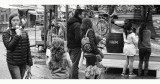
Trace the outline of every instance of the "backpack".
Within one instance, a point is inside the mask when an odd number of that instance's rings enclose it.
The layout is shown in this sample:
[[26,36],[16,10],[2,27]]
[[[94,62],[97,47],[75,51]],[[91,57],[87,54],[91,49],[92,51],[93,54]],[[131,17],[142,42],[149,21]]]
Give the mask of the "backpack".
[[87,36],[88,32],[93,29],[88,29],[85,35],[82,39],[81,42],[82,46],[82,50],[86,52],[91,52],[92,50],[89,38]]

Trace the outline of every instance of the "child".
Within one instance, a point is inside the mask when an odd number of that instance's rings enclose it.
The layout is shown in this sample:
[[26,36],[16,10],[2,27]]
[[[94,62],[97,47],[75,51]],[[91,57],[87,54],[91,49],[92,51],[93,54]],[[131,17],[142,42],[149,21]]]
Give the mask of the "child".
[[[99,54],[97,55],[96,56],[96,62],[94,66],[90,65],[91,66],[87,66],[87,68],[85,70],[85,78],[88,79],[100,79],[103,68],[103,64],[102,66],[101,62],[104,57],[103,53],[99,50],[101,49],[98,49]],[[100,47],[98,46],[102,47],[102,45],[105,46],[104,43],[105,39],[101,38],[102,37],[96,34],[96,40],[98,44],[97,46]],[[82,66],[82,64],[85,58],[83,55],[83,53],[82,51],[81,57],[79,63],[79,68],[83,67]]]
[[66,52],[64,48],[65,44],[64,45],[64,40],[61,39],[61,38],[55,37],[57,38],[54,38],[52,42],[52,46],[50,50],[51,52],[51,56],[48,57],[48,59],[47,64],[49,68],[51,71],[53,79],[68,79],[69,77],[69,69],[70,69],[72,64],[68,53]]
[[141,76],[142,75],[142,71],[143,61],[144,63],[144,76],[147,76],[148,74],[149,59],[151,54],[151,40],[150,42],[151,35],[151,31],[148,29],[147,28],[145,23],[142,23],[139,30],[139,40],[138,44],[139,52],[139,65],[138,72],[138,76]]
[[133,31],[131,27],[132,27],[132,24],[127,24],[129,25],[125,26],[123,36],[124,41],[124,45],[123,52],[126,57],[126,63],[124,64],[123,71],[121,75],[124,76],[128,75],[126,73],[127,66],[128,67],[129,65],[129,76],[136,76],[133,72],[133,67],[134,57],[136,54],[136,45],[138,42],[137,38],[136,37],[134,32],[133,34]]

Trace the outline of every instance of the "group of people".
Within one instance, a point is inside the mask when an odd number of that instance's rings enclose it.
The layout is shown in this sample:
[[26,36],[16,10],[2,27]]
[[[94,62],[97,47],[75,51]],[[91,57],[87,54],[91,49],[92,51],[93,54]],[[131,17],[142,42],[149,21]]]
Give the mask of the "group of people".
[[[95,33],[94,31],[92,22],[90,18],[86,18],[85,15],[85,11],[84,11],[81,9],[77,9],[74,16],[70,18],[67,24],[67,45],[69,52],[70,58],[71,56],[72,64],[70,78],[73,79],[78,79],[78,71],[79,67],[78,69],[79,62],[81,55],[82,51],[83,53],[83,55],[86,59],[86,67],[90,66],[90,65],[94,66],[96,63],[98,59],[97,60],[97,55],[100,54],[100,58],[103,58],[104,57],[101,51],[99,50],[97,44],[98,46],[99,40],[98,42],[98,37]],[[87,36],[89,39],[91,47],[91,49],[88,53],[85,49],[84,51],[81,41],[84,36]]]
[[[49,68],[51,71],[53,78],[57,79],[62,78],[78,79],[79,77],[78,72],[79,74],[79,63],[81,56],[84,56],[86,60],[86,67],[93,66],[97,64],[97,61],[100,62],[104,56],[102,52],[98,49],[98,43],[103,39],[96,35],[96,34],[93,28],[93,24],[90,18],[85,17],[85,11],[81,9],[76,9],[73,17],[70,18],[67,23],[67,42],[66,42],[62,39],[58,37],[54,38],[51,45],[50,50],[50,55],[48,58],[47,64]],[[22,22],[18,13],[15,13],[10,15],[9,20],[9,29],[3,33],[3,41],[5,46],[7,50],[7,62],[10,73],[12,78],[15,79],[22,79],[27,68],[28,69],[30,70],[30,68],[33,64],[31,55],[30,48],[29,38],[27,32],[20,26],[22,26]],[[124,41],[124,50],[123,50],[126,57],[126,62],[124,66],[123,71],[121,75],[125,76],[128,65],[129,65],[129,76],[134,76],[133,70],[133,66],[134,58],[136,54],[136,46],[138,43],[139,53],[139,65],[138,74],[140,77],[142,73],[142,69],[143,61],[145,61],[144,75],[146,76],[148,73],[148,65],[149,59],[151,52],[151,46],[150,41],[151,33],[147,28],[145,23],[141,24],[138,34],[133,32],[132,25],[133,24],[129,23],[124,26],[124,31],[123,35]],[[82,37],[83,39],[85,35],[89,38],[90,51],[85,50],[82,45]],[[139,41],[136,37],[136,34],[139,35]],[[96,80],[96,75],[95,78]]]
[[[101,36],[96,35],[93,29],[92,22],[90,19],[85,17],[85,11],[81,9],[77,9],[75,12],[74,16],[69,19],[67,25],[67,43],[65,42],[61,39],[57,37],[53,39],[51,49],[50,48],[51,53],[49,57],[47,59],[47,64],[52,73],[52,75],[54,79],[61,78],[78,79],[79,77],[78,72],[79,74],[79,69],[80,59],[82,56],[86,58],[86,67],[93,66],[97,64],[97,62],[100,62],[104,56],[103,56],[102,52],[98,49],[98,43],[103,39],[99,37]],[[86,35],[89,39],[91,47],[91,51],[89,52],[85,51],[83,48],[81,40]],[[98,78],[98,74],[93,78]],[[67,46],[67,49],[63,49],[66,48]],[[89,78],[87,77],[86,77],[87,79]]]
[[127,75],[126,71],[128,66],[129,66],[129,76],[135,76],[137,75],[133,73],[133,68],[134,58],[136,54],[136,50],[137,46],[139,50],[139,61],[138,72],[138,76],[142,76],[142,70],[143,62],[145,63],[144,68],[144,76],[147,76],[148,74],[149,58],[151,54],[151,45],[150,40],[151,36],[151,32],[147,27],[145,23],[142,23],[138,29],[137,30],[137,31],[133,28],[131,23],[127,23],[124,27],[123,40],[124,38],[124,45],[123,52],[126,57],[126,61],[124,65],[123,70],[121,75],[123,76],[127,76]]
[[[76,79],[78,78],[78,65],[81,54],[81,52],[84,52],[84,54],[83,54],[86,59],[86,63],[87,67],[89,63],[89,65],[94,65],[97,59],[96,56],[97,54],[101,54],[101,55],[103,59],[103,54],[98,50],[96,38],[97,37],[93,29],[92,23],[90,19],[88,18],[84,18],[83,15],[83,11],[79,9],[77,9],[74,16],[68,21],[67,28],[67,45],[72,62],[73,63],[71,71],[71,78]],[[138,72],[138,76],[142,76],[142,71],[143,63],[144,61],[144,76],[147,76],[148,74],[149,58],[151,54],[151,44],[150,40],[151,36],[151,32],[147,27],[145,22],[144,21],[136,31],[136,29],[132,27],[132,23],[129,22],[124,25],[124,30],[123,34],[124,44],[123,52],[126,57],[126,61],[124,65],[123,70],[121,75],[124,76],[128,75],[127,74],[126,72],[128,65],[129,67],[129,76],[135,76],[137,75],[133,73],[133,68],[134,58],[137,52],[136,47],[138,47],[139,51],[139,61]],[[81,40],[86,33],[87,31],[88,33],[87,37],[88,36],[91,43],[91,48],[93,49],[89,53],[84,50],[83,49],[81,42]],[[91,31],[88,32],[89,28]]]

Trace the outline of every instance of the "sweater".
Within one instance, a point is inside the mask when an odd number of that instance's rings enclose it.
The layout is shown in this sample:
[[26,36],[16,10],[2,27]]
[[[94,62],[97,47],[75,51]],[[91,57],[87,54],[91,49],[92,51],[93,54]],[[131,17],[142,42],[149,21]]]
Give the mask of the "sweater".
[[140,49],[143,48],[149,48],[150,50],[151,46],[150,40],[151,36],[151,31],[149,30],[143,30],[143,41],[141,43],[139,40],[138,44],[138,48]]

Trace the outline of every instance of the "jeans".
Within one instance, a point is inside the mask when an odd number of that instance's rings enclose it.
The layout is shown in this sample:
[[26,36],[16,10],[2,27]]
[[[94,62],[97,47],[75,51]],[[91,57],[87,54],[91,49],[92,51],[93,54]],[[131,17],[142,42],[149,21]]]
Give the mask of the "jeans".
[[26,68],[26,64],[22,65],[14,65],[8,64],[8,66],[12,79],[22,79],[25,73]]
[[78,71],[79,67],[78,69],[79,62],[81,55],[81,48],[76,48],[72,49],[69,49],[69,54],[72,62],[72,66],[71,70],[70,79],[78,79]]
[[149,58],[151,54],[151,49],[139,49],[139,65],[138,74],[141,75],[142,71],[143,60],[145,62],[144,71],[144,75],[147,75],[148,71],[149,59]]

